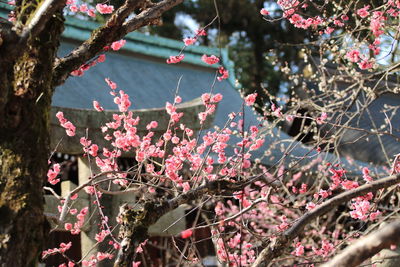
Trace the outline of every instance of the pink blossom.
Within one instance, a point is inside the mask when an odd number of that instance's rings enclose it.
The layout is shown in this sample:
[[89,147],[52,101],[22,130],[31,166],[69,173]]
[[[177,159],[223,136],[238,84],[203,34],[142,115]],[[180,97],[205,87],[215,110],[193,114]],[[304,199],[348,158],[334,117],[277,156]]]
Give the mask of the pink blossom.
[[270,15],[269,14],[268,10],[264,9],[266,8],[263,8],[260,10],[260,14],[264,16]]
[[86,4],[82,4],[79,9],[81,13],[82,12],[86,12],[88,9]]
[[123,90],[120,90],[119,93],[120,93],[120,97],[116,97],[114,98],[114,102],[118,105],[119,109],[120,112],[124,112],[128,111],[129,106],[130,108],[131,103],[127,94],[125,94]]
[[318,194],[323,198],[324,198],[324,199],[328,197],[329,195],[328,191],[324,190],[321,189]]
[[[77,214],[77,209],[71,209],[70,212],[71,215],[73,215]],[[72,200],[72,197],[71,198]]]
[[346,181],[342,181],[341,184],[343,187],[344,188],[349,190],[359,187],[359,186],[358,182],[349,180],[344,180]]
[[201,58],[202,61],[207,64],[212,65],[218,63],[220,59],[214,55],[209,56],[205,55],[204,54]]
[[363,59],[362,61],[358,63],[359,68],[363,70],[368,69],[374,68],[373,67],[374,63],[373,62],[368,60],[369,59]]
[[344,14],[344,15],[341,16],[341,18],[344,22],[345,21],[349,20],[349,17],[348,16]]
[[88,152],[91,156],[96,157],[98,152],[98,145],[94,144],[92,145],[91,145],[88,151]]
[[103,108],[103,106],[102,108],[98,101],[93,101],[93,106],[95,110],[100,112],[105,110]]
[[192,236],[193,232],[191,229],[188,229],[181,232],[181,237],[184,239],[188,238]]
[[205,28],[200,28],[202,29],[197,29],[196,31],[196,35],[199,36],[206,36],[207,34],[205,30],[203,29]]
[[295,251],[292,253],[296,256],[302,256],[304,253],[304,246],[299,242],[297,242],[296,245]]
[[370,219],[371,221],[376,220],[376,218],[382,213],[379,211],[374,212],[370,213]]
[[113,257],[113,255],[109,253],[98,252],[96,256],[97,260],[100,261],[101,261],[108,258],[108,259],[112,259]]
[[322,112],[320,116],[320,118],[319,116],[316,120],[317,124],[321,125],[321,124],[325,123],[326,119],[328,118],[327,113],[323,112]]
[[211,98],[211,95],[209,93],[206,93],[202,94],[201,98],[203,102],[204,105],[207,105],[209,102]]
[[105,238],[105,237],[109,235],[109,231],[107,230],[102,230],[101,232],[95,235],[95,240],[98,242],[102,242]]
[[184,58],[184,54],[179,54],[181,55],[174,56],[170,56],[168,60],[167,58],[167,64],[175,64],[181,62]]
[[101,63],[105,61],[106,59],[106,55],[104,54],[102,54],[98,56],[97,61],[99,63]]
[[117,88],[117,84],[112,81],[108,78],[105,78],[105,80],[109,87],[113,90],[115,90]]
[[383,29],[385,25],[384,24],[385,18],[382,14],[382,12],[374,12],[370,23],[370,28],[376,38],[377,38],[384,33]]
[[93,17],[95,17],[96,16],[95,11],[95,9],[91,8],[87,11],[88,16]]
[[349,51],[346,55],[347,59],[352,62],[356,63],[357,62],[360,60],[360,54],[359,50],[353,49]]
[[368,5],[364,6],[364,7],[357,10],[357,15],[358,15],[362,18],[364,18],[368,16],[369,14],[368,10],[370,6]]
[[75,13],[78,12],[79,9],[78,9],[77,5],[72,5],[69,7],[70,11]]
[[278,117],[282,117],[282,116],[281,108],[280,107],[276,107],[276,106],[273,102],[271,105],[271,110],[272,110],[274,115]]
[[66,129],[66,132],[68,136],[74,136],[75,134],[76,127],[69,121],[66,121],[68,120],[64,118],[63,112],[58,112],[56,115],[62,127]]
[[362,170],[363,175],[363,179],[367,182],[372,182],[373,180],[373,179],[369,174],[369,169],[366,167],[365,166]]
[[197,40],[195,37],[193,38],[187,38],[183,39],[185,45],[188,46],[193,45]]
[[158,123],[155,121],[151,121],[146,127],[147,130],[153,129],[158,127]]
[[229,73],[228,70],[227,70],[223,67],[221,66],[218,71],[221,75],[222,76],[217,77],[218,81],[222,82],[221,81],[226,79],[229,77]]
[[112,5],[102,4],[97,4],[96,7],[97,11],[102,14],[111,14],[113,12],[114,8]]
[[324,34],[331,34],[334,30],[335,29],[331,27],[327,27],[324,32],[326,33]]
[[175,136],[173,138],[172,136],[171,142],[174,144],[178,144],[180,140],[179,137]]
[[176,96],[175,99],[175,103],[179,104],[180,103],[182,102],[182,98],[180,96]]
[[315,208],[316,206],[316,204],[312,202],[309,202],[308,204],[307,202],[306,209],[309,211]]
[[257,95],[257,93],[252,93],[254,94],[250,94],[245,97],[245,103],[248,107],[249,106],[253,105],[256,99]]
[[70,231],[72,228],[73,227],[71,223],[65,223],[64,228],[66,229],[64,230]]
[[122,40],[124,39],[117,41],[116,41],[111,44],[111,48],[115,51],[119,50],[120,49],[126,44],[126,40]]
[[366,200],[362,200],[354,203],[352,205],[353,210],[351,211],[350,212],[351,217],[355,219],[359,219],[365,221],[367,220],[368,216],[369,215],[367,215],[370,209],[370,202]]
[[207,114],[206,112],[200,112],[198,115],[198,117],[200,121],[200,123],[202,123],[206,120]]
[[219,94],[214,95],[211,100],[211,102],[216,103],[220,102],[221,101],[223,97],[222,95],[218,93]]

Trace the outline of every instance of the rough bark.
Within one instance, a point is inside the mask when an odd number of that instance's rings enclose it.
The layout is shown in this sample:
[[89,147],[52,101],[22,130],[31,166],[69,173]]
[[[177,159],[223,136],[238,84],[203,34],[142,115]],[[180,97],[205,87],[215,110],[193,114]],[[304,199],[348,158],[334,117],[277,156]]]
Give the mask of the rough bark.
[[371,234],[360,239],[353,244],[346,248],[344,251],[337,255],[331,260],[327,263],[323,264],[322,267],[326,267],[345,266],[349,267],[358,266],[368,259],[376,254],[385,248],[390,248],[391,245],[397,245],[400,240],[400,222],[396,221],[378,230]]
[[[14,38],[9,38],[0,45],[0,109],[0,232],[0,266],[25,266],[34,264],[41,249],[48,231],[47,222],[43,213],[44,200],[42,188],[44,184],[48,166],[47,161],[49,153],[49,119],[52,91],[52,69],[56,52],[63,27],[63,19],[60,9],[56,14],[50,18],[43,31],[34,38],[29,37],[24,47],[17,44],[22,39]],[[19,22],[23,24],[35,12],[28,7]],[[13,55],[8,54],[6,50],[19,50]],[[11,28],[3,24],[0,28]],[[17,37],[20,32],[16,26]]]

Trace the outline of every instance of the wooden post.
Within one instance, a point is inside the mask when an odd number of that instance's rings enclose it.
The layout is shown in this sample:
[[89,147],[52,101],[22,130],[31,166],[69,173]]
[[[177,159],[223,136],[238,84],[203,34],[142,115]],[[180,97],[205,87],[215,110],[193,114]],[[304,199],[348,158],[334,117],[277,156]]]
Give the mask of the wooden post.
[[[95,244],[98,242],[94,239],[97,232],[97,226],[98,221],[97,214],[90,219],[86,217],[86,221],[87,227],[81,231],[81,241],[82,257],[86,257],[85,259],[89,259],[87,257],[88,256],[96,252]],[[89,177],[91,177],[91,167],[86,157],[78,157],[78,180],[80,185],[88,181]],[[94,198],[90,196],[86,195],[88,198],[89,216],[97,209],[93,204]]]

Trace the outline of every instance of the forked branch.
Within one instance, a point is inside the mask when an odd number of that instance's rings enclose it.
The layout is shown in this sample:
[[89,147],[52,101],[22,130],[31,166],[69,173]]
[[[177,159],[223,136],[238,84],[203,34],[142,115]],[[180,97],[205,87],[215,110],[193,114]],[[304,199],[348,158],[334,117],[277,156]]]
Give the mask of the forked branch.
[[306,213],[289,228],[279,236],[277,238],[275,242],[271,242],[266,248],[264,248],[252,266],[255,267],[267,266],[271,261],[282,254],[285,248],[292,242],[294,238],[298,236],[304,228],[315,219],[327,213],[339,205],[359,196],[365,195],[369,192],[375,192],[380,189],[387,188],[400,182],[400,174],[395,175],[380,179],[371,183],[363,185],[357,188],[342,193],[326,201],[312,210]]
[[[122,38],[127,34],[144,26],[152,24],[155,20],[159,19],[164,12],[183,2],[183,0],[165,0],[154,4],[146,0],[141,0],[137,1],[133,0],[126,0],[125,4],[118,9],[108,20],[103,26],[93,31],[91,37],[63,58],[57,60],[54,67],[54,86],[57,86],[63,83],[73,70],[75,70],[101,52],[105,46],[109,45],[113,42]],[[137,9],[143,10],[132,19],[126,21],[129,15]]]

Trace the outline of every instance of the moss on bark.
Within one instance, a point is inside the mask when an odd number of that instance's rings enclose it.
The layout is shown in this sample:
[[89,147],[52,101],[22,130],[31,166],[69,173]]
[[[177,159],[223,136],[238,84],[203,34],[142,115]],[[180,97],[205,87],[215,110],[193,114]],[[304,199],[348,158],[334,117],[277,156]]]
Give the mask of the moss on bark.
[[59,43],[59,38],[63,29],[63,20],[61,10],[51,19],[42,34],[33,40],[29,40],[26,50],[17,58],[5,67],[7,75],[0,75],[0,83],[8,86],[3,86],[1,112],[4,116],[0,121],[0,252],[0,266],[28,266],[36,262],[48,232],[47,222],[43,212],[44,201],[42,188],[45,182],[48,165],[47,160],[49,153],[49,117],[51,104],[53,64]]

